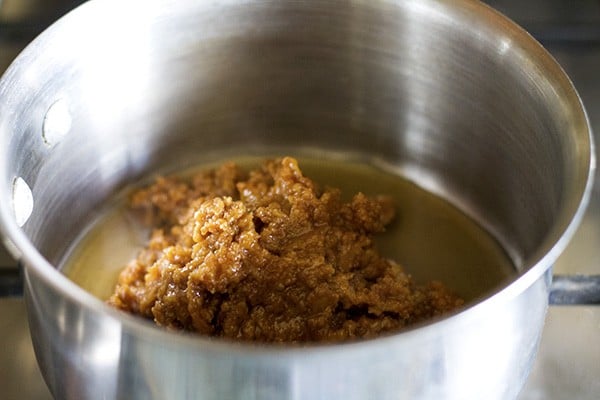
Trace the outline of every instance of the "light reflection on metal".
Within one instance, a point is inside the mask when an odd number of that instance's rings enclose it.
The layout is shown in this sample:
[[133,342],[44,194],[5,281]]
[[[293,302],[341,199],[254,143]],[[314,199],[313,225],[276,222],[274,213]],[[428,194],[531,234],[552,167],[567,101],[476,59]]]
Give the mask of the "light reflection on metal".
[[21,227],[27,222],[33,210],[34,202],[32,192],[28,184],[20,177],[18,177],[13,181],[12,196],[13,209],[17,225]]

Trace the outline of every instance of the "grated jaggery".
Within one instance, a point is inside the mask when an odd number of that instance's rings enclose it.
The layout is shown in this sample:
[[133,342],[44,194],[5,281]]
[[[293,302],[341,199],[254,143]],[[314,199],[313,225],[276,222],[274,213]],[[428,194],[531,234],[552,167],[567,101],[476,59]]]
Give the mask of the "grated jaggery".
[[338,189],[320,187],[302,173],[295,158],[285,157],[266,161],[257,169],[245,172],[234,163],[227,163],[218,168],[199,173],[189,179],[178,177],[159,177],[151,186],[135,191],[131,197],[131,206],[153,229],[148,245],[121,271],[114,293],[107,302],[117,308],[146,317],[165,327],[238,340],[266,342],[298,342],[337,341],[372,337],[397,330],[457,308],[464,302],[438,281],[416,285],[399,265],[379,254],[374,243],[374,235],[383,232],[395,215],[392,199],[384,196],[369,197],[359,192],[346,202]]

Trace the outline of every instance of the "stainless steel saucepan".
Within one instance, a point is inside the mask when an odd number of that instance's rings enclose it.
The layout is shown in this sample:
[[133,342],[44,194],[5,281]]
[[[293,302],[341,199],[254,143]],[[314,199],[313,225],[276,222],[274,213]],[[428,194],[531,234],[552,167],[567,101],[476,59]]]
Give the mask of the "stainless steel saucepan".
[[[568,78],[544,49],[519,27],[481,3],[464,0],[295,0],[217,0],[211,1],[91,0],[54,24],[21,54],[0,80],[0,223],[7,245],[24,266],[26,303],[36,355],[47,384],[56,399],[479,399],[515,399],[534,360],[547,309],[552,265],[578,225],[589,195],[594,162],[589,124],[579,98]],[[154,170],[174,169],[227,156],[287,151],[331,157],[354,157],[391,168],[456,204],[494,235],[512,258],[518,271],[514,279],[452,316],[408,331],[376,339],[336,345],[278,346],[242,344],[168,332],[112,309],[68,280],[56,268],[67,250],[109,198],[121,188]]]

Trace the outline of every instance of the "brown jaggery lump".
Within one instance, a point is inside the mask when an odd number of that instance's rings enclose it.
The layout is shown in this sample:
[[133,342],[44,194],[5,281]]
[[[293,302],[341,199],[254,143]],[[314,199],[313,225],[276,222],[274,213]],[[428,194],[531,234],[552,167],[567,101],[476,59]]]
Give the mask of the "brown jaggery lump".
[[463,302],[437,281],[420,287],[395,263],[381,256],[374,246],[373,235],[383,231],[395,216],[392,201],[385,197],[368,197],[359,192],[348,202],[343,201],[339,190],[331,188],[321,189],[301,172],[295,159],[287,157],[267,161],[261,167],[246,174],[233,163],[200,173],[187,181],[176,177],[158,178],[154,184],[132,194],[131,206],[145,215],[155,228],[147,246],[122,272],[109,303],[121,309],[152,319],[158,324],[169,328],[196,331],[203,334],[247,341],[280,342],[334,341],[371,337],[453,310]]

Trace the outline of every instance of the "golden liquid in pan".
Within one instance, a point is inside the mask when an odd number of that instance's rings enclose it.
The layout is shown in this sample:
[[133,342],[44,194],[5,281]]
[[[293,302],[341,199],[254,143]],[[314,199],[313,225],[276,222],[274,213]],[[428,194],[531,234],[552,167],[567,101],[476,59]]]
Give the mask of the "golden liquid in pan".
[[[396,205],[396,218],[376,240],[381,253],[397,262],[419,282],[439,280],[468,301],[485,294],[516,273],[514,266],[498,243],[472,220],[445,200],[431,194],[405,179],[364,164],[328,160],[324,161],[299,158],[299,165],[304,174],[322,185],[338,187],[347,198],[360,191],[370,195],[383,194],[392,196]],[[113,291],[119,273],[130,259],[134,258],[138,250],[144,246],[148,235],[148,230],[136,222],[127,210],[126,204],[122,202],[104,215],[74,247],[63,266],[63,273],[83,288],[103,300],[107,299]],[[259,162],[258,158],[236,160],[242,167],[255,167]]]

